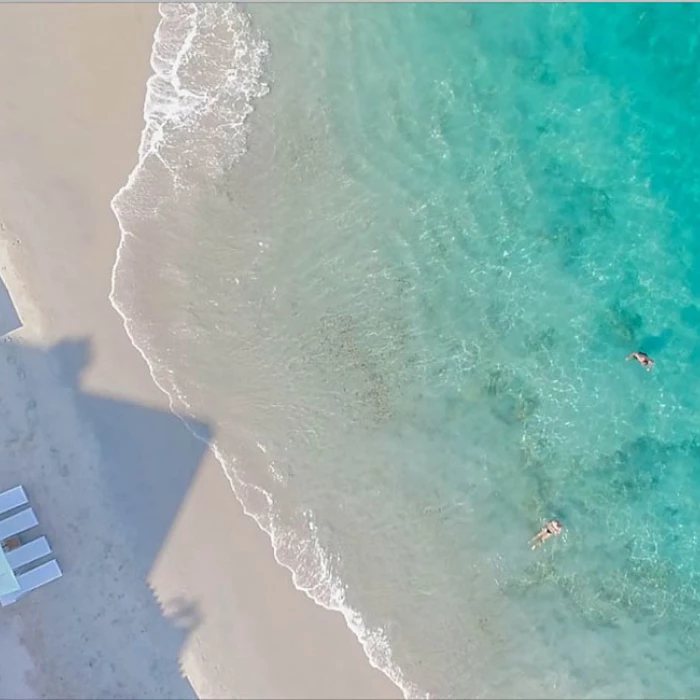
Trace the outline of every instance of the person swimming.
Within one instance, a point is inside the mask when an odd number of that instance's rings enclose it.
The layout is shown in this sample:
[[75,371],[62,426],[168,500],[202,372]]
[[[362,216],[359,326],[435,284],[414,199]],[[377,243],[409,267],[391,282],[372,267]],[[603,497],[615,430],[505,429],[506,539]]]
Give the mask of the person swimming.
[[635,351],[626,357],[626,360],[635,359],[644,367],[649,371],[651,371],[654,365],[654,362],[650,356],[643,352],[639,351]]
[[560,535],[563,530],[563,524],[557,519],[552,519],[531,539],[531,549],[533,550],[542,545],[545,541],[551,537]]

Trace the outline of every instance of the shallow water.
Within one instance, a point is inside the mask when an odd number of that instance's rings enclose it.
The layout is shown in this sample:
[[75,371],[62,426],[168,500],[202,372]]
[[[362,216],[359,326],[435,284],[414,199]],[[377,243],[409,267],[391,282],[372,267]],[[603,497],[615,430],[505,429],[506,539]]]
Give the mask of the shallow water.
[[[383,665],[408,694],[483,697],[692,697],[700,687],[697,654],[700,566],[697,550],[700,440],[695,387],[700,325],[696,185],[699,11],[694,6],[492,5],[251,6],[252,25],[232,6],[167,6],[159,30],[140,165],[114,204],[126,236],[116,271],[114,300],[129,320],[129,330],[178,408],[216,421],[218,452],[246,508],[272,533],[278,559],[296,571],[296,582],[324,604],[358,611],[348,618],[375,664]],[[564,521],[565,535],[533,554],[526,543],[546,517]],[[637,348],[658,360],[652,374],[623,358]]]

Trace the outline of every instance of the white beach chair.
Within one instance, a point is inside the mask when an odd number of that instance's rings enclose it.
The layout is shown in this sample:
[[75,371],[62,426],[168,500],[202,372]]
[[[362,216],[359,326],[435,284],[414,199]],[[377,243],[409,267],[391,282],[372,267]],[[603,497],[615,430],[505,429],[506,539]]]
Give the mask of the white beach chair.
[[63,575],[61,570],[55,558],[21,575],[17,576],[17,581],[21,588],[15,592],[0,596],[0,603],[3,607],[13,603],[28,593],[41,587],[59,578]]
[[0,521],[0,542],[1,542],[12,536],[17,535],[37,525],[38,521],[34,512],[30,507],[12,516]]
[[46,538],[42,536],[17,548],[6,553],[6,557],[9,564],[13,571],[33,562],[51,553],[51,549]]
[[21,485],[0,493],[0,515],[10,511],[16,508],[24,505],[28,503],[28,499],[22,486]]

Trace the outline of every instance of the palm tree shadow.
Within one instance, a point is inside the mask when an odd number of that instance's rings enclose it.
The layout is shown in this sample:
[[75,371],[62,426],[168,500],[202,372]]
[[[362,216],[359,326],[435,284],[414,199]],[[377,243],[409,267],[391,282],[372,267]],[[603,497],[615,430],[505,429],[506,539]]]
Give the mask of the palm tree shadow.
[[[93,697],[196,697],[181,670],[180,657],[188,637],[201,621],[197,603],[181,599],[160,600],[151,584],[152,571],[208,447],[212,432],[204,422],[193,421],[191,427],[202,439],[197,439],[173,413],[119,399],[85,392],[81,388],[81,374],[91,361],[91,346],[86,338],[61,342],[46,350],[17,342],[5,344],[7,363],[0,363],[0,386],[15,386],[15,398],[7,403],[19,417],[16,431],[0,426],[0,463],[7,466],[0,473],[0,491],[22,482],[39,519],[38,533],[47,536],[63,570],[64,578],[24,598],[8,610],[52,638],[51,649],[41,658],[57,683],[51,692],[88,693]],[[39,390],[46,383],[54,384],[44,395]],[[33,391],[27,388],[29,380],[37,382]]]
[[[85,340],[59,342],[51,351],[66,384],[76,389],[76,402],[81,416],[91,424],[101,446],[106,468],[102,475],[106,487],[118,503],[125,527],[132,529],[134,551],[141,555],[142,573],[148,573],[168,533],[211,438],[210,427],[199,421],[189,420],[190,427],[201,439],[195,437],[180,419],[171,413],[80,391],[76,383],[90,361],[90,344]],[[146,531],[138,524],[151,523]]]

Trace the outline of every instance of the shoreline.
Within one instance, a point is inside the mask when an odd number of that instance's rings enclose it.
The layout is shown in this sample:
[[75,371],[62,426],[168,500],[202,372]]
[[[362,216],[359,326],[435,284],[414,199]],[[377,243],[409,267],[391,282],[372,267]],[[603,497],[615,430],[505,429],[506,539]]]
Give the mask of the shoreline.
[[[169,13],[164,13],[155,35],[151,59],[156,61],[157,69],[148,80],[147,95],[143,111],[144,121],[138,152],[138,161],[125,183],[111,200],[111,208],[118,223],[121,235],[111,276],[110,303],[122,320],[123,327],[133,346],[141,356],[148,367],[151,379],[167,399],[171,411],[177,416],[194,437],[202,438],[190,422],[191,408],[182,397],[174,380],[162,380],[157,364],[152,361],[133,331],[136,325],[129,314],[128,304],[123,304],[117,288],[123,288],[119,281],[123,255],[128,257],[132,249],[128,242],[132,234],[128,229],[129,213],[129,201],[134,195],[131,190],[140,191],[142,172],[150,169],[151,153],[158,148],[154,134],[168,133],[168,120],[163,121],[162,105],[158,96],[164,92],[177,94],[179,90],[177,62],[173,65],[164,60],[163,41],[170,44],[174,38],[164,29],[172,19]],[[279,534],[269,528],[266,519],[249,507],[243,494],[255,486],[239,479],[234,465],[224,455],[214,438],[209,445],[232,491],[246,515],[253,520],[268,539],[277,565],[288,571],[295,588],[324,610],[339,613],[362,648],[370,666],[381,672],[404,697],[420,696],[420,691],[403,676],[403,672],[392,659],[392,652],[381,631],[367,627],[361,615],[346,603],[342,589],[343,581],[334,581],[339,595],[319,597],[315,590],[304,586],[299,579],[298,567],[284,560],[279,551]],[[180,38],[185,46],[196,40],[198,18]],[[258,101],[268,99],[266,86],[256,98],[256,106],[262,106]],[[251,168],[249,159],[236,167]],[[188,409],[184,413],[177,409],[184,403]],[[257,110],[252,109],[248,118]]]
[[[31,446],[23,445],[2,477],[1,488],[24,482],[64,571],[64,578],[9,609],[10,621],[18,617],[30,632],[25,644],[36,665],[30,679],[36,695],[186,697],[185,676],[199,696],[316,697],[399,697],[398,688],[372,667],[341,616],[331,615],[294,588],[289,573],[275,562],[268,538],[243,511],[215,458],[174,416],[109,302],[109,288],[119,234],[109,203],[135,166],[151,47],[157,20],[156,6],[118,5],[3,6],[2,43],[6,104],[0,107],[0,135],[6,155],[0,174],[0,217],[7,229],[2,235],[9,254],[8,286],[25,326],[0,347],[19,369],[11,379],[26,403],[6,409],[30,416],[36,429]],[[214,433],[205,416],[196,428],[211,439]]]

